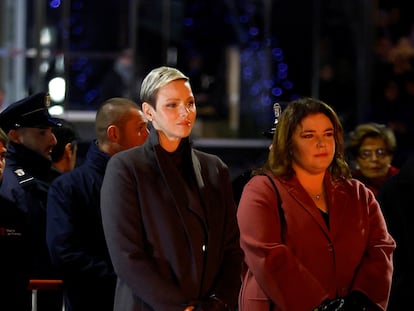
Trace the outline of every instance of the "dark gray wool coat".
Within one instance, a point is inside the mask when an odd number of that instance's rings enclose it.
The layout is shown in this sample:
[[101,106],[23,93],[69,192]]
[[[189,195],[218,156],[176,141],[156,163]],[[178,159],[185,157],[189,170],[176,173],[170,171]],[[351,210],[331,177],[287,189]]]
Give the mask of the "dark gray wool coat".
[[144,145],[114,155],[108,163],[101,192],[101,203],[104,231],[115,270],[118,276],[114,310],[131,311],[151,310],[164,311],[182,311],[187,303],[205,299],[214,294],[223,300],[232,308],[236,306],[240,283],[242,252],[239,245],[239,233],[228,168],[218,157],[193,149],[188,138],[182,141],[178,155],[172,156],[162,149],[158,142],[158,134],[153,129]]

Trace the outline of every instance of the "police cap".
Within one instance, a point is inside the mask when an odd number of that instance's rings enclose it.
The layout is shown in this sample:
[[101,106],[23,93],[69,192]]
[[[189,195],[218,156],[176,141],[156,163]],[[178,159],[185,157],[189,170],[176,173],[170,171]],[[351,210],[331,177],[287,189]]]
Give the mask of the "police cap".
[[50,103],[50,98],[48,93],[42,92],[27,97],[9,105],[7,108],[0,113],[0,127],[7,133],[12,129],[26,127],[43,128],[61,126],[61,123],[57,120],[51,117],[48,110]]

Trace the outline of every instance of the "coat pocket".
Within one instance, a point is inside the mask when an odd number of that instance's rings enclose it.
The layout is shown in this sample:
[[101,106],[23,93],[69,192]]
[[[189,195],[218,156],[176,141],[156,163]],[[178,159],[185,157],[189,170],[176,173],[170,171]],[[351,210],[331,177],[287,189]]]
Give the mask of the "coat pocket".
[[252,273],[248,270],[243,279],[242,284],[240,291],[239,298],[239,311],[274,311],[273,305],[274,306],[273,302],[270,300],[260,287]]

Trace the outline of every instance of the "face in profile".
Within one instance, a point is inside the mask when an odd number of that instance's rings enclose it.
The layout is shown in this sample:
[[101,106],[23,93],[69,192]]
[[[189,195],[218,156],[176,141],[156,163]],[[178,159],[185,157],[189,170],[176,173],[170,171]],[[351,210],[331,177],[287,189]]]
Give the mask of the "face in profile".
[[358,154],[356,161],[359,168],[362,174],[367,178],[378,178],[383,177],[387,174],[393,158],[391,153],[388,150],[386,144],[382,138],[378,137],[367,137],[363,140],[359,149]]
[[118,142],[122,150],[125,150],[133,147],[138,146],[143,144],[147,138],[149,133],[147,126],[147,120],[141,111],[137,109],[131,108],[128,115],[128,119],[124,122],[120,128],[120,138]]
[[293,158],[292,165],[295,171],[299,170],[303,170],[313,174],[322,173],[328,168],[334,158],[335,150],[334,128],[332,123],[326,115],[322,113],[318,113],[309,115],[303,118],[302,122],[296,127],[292,137],[293,145],[292,156]]
[[156,109],[149,107],[149,117],[157,130],[162,132],[163,137],[165,137],[169,140],[179,140],[190,135],[196,119],[196,108],[195,101],[189,82],[183,79],[179,79],[171,82],[165,85],[158,90],[156,104]]
[[10,139],[15,142],[21,144],[34,151],[46,158],[51,160],[51,153],[53,148],[57,143],[56,138],[52,131],[51,127],[46,128],[23,128],[15,129],[10,131]]

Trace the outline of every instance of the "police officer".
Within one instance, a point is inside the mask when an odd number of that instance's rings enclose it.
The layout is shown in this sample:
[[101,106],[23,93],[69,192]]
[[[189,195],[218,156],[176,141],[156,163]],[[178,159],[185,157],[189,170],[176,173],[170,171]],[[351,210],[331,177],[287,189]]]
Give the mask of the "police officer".
[[[57,141],[52,131],[52,127],[60,126],[59,122],[51,117],[48,111],[48,107],[51,99],[47,93],[42,92],[27,97],[12,104],[0,113],[0,126],[8,136],[10,140],[3,177],[3,181],[0,187],[0,195],[13,202],[25,213],[29,224],[30,248],[31,258],[30,279],[57,279],[50,260],[46,243],[46,206],[47,192],[54,175],[51,168],[51,152]],[[47,311],[58,310],[62,298],[55,292],[39,292],[38,297],[38,309]]]
[[[27,238],[27,228],[24,213],[12,202],[0,196],[0,255],[0,279],[0,310],[31,311],[30,300],[30,292],[28,291],[29,277],[28,271],[29,263],[29,256]],[[8,138],[4,131],[0,129],[0,184],[2,180],[6,154],[7,154]]]

